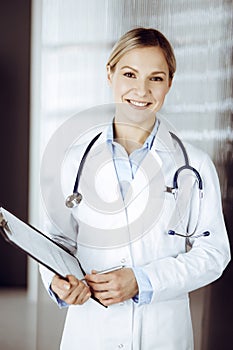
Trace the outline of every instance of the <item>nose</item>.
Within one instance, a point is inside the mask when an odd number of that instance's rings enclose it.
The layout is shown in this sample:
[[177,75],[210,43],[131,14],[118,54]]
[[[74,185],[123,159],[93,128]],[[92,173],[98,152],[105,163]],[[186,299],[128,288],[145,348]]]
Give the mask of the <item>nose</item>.
[[136,83],[136,90],[137,94],[139,97],[143,97],[147,95],[149,92],[148,82],[147,81],[143,79],[139,79]]

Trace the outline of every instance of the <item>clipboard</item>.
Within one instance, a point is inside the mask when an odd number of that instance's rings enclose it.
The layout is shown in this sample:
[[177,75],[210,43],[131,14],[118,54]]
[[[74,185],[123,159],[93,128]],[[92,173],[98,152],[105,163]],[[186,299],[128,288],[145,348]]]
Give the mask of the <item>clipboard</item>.
[[[25,223],[8,211],[1,207],[0,210],[0,232],[6,241],[28,255],[35,260],[65,280],[67,275],[74,275],[77,279],[81,280],[84,278],[85,272],[76,256],[74,256],[68,249],[52,239],[32,226]],[[93,299],[102,305],[99,300],[92,296]]]

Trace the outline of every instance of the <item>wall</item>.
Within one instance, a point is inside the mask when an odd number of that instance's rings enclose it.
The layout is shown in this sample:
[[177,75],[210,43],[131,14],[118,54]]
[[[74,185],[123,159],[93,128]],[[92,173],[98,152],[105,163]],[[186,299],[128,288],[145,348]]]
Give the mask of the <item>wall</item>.
[[[28,217],[28,183],[29,151],[29,103],[30,81],[30,0],[15,1],[13,2],[2,0],[0,4],[0,34],[1,38],[0,53],[0,105],[1,127],[0,148],[1,152],[0,191],[0,205],[11,211],[25,221]],[[21,253],[11,247],[0,237],[0,287],[25,287],[27,282],[27,258]]]

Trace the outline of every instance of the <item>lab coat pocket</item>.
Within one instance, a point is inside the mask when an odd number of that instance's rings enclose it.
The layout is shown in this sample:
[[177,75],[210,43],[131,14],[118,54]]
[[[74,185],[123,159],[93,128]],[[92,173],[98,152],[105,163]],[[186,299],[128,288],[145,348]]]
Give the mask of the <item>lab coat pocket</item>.
[[144,314],[143,338],[143,349],[172,350],[193,350],[193,342],[191,318],[190,314],[189,301],[188,297],[184,297],[178,299],[161,302],[149,305],[146,307]]

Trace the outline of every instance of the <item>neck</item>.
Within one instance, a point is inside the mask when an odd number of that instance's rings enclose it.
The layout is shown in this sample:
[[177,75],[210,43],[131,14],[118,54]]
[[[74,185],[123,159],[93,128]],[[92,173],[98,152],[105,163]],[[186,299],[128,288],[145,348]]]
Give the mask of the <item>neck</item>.
[[144,143],[147,138],[150,134],[153,129],[155,122],[155,118],[151,123],[147,123],[147,125],[143,126],[142,125],[132,124],[114,121],[114,140],[120,144],[124,147],[128,154],[132,153],[134,150],[140,148]]

